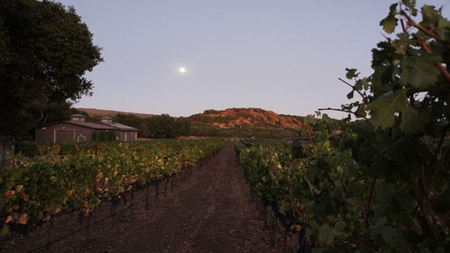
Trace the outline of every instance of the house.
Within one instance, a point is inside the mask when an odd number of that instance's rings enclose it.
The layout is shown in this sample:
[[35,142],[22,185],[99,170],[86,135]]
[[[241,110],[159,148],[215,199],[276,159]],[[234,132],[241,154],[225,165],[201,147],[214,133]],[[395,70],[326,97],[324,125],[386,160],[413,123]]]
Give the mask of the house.
[[138,129],[118,123],[114,122],[110,119],[104,119],[100,122],[87,122],[84,115],[78,114],[70,115],[70,120],[51,123],[35,129],[35,141],[50,143],[73,142],[82,142],[101,139],[106,137],[118,140],[119,141],[135,141],[137,138],[137,133]]
[[99,123],[107,126],[112,127],[115,129],[116,139],[120,141],[133,141],[137,140],[137,135],[138,129],[133,127],[122,124],[117,122],[113,122],[111,118],[109,117],[103,117],[103,119]]

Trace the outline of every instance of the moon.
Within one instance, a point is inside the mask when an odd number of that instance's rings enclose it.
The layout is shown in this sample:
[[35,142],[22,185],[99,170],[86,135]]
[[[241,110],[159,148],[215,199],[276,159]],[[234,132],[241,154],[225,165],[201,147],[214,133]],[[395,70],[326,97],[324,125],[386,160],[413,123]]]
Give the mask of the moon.
[[186,68],[182,66],[178,68],[178,72],[183,74],[184,73],[186,72]]

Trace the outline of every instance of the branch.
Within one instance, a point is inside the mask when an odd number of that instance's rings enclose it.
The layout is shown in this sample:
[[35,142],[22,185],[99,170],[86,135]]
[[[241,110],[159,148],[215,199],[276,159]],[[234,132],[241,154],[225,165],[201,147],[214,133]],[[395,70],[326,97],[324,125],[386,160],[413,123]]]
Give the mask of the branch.
[[374,191],[377,178],[375,177],[374,176],[370,185],[369,196],[368,201],[366,207],[364,219],[366,226],[369,226],[369,214]]
[[408,29],[406,27],[404,23],[404,20],[402,19],[400,19],[401,24],[403,32],[406,34],[408,33]]
[[439,142],[434,152],[434,157],[430,167],[430,169],[432,173],[432,179],[433,181],[436,177],[438,171],[435,167],[437,163],[439,156],[439,154],[441,151],[442,146],[449,129],[450,125],[446,125],[444,128],[442,135],[439,140]]
[[425,169],[422,167],[420,170],[420,178],[422,190],[424,194],[426,199],[430,198],[428,196],[428,191],[426,179]]
[[329,108],[320,108],[317,110],[321,111],[328,110],[332,111],[336,111],[348,113],[353,113],[352,111],[348,111],[341,109],[337,108],[333,108],[327,107]]
[[421,208],[422,215],[428,228],[432,235],[434,240],[436,241],[440,241],[439,230],[438,226],[435,221],[434,218],[434,212],[431,205],[426,197],[422,191],[422,190],[418,182],[416,182],[416,178],[414,176],[412,171],[410,171],[409,174],[410,179],[415,196],[418,204]]
[[437,41],[442,42],[442,40],[432,31],[427,29],[421,25],[415,22],[406,12],[402,10],[400,13],[402,15],[408,20],[408,24],[416,28],[422,32],[433,38]]
[[[447,133],[449,129],[450,125],[447,125],[444,129],[443,133],[439,141],[437,148],[435,152],[436,155],[435,156],[437,157],[438,152],[440,152],[442,145],[444,140],[447,135]],[[438,158],[434,158],[436,159]]]
[[[449,83],[450,81],[450,73],[448,73],[445,67],[440,63],[436,63],[435,65],[444,76]],[[432,52],[430,48],[421,37],[420,39],[419,37],[418,42],[421,47],[425,52],[430,53]]]
[[[437,41],[442,42],[438,36],[437,36],[431,31],[416,23],[406,12],[402,10],[401,14],[407,18],[408,22],[408,24],[415,27],[426,34],[433,38]],[[436,66],[439,70],[450,83],[450,75],[447,71],[445,67],[440,63],[437,63]],[[418,39],[419,44],[424,51],[428,53],[431,53],[431,49],[429,47],[425,42],[423,39]],[[401,25],[404,32],[405,34],[407,31],[403,19],[400,19]],[[447,46],[450,48],[450,45]]]
[[337,108],[333,108],[327,107],[329,108],[320,108],[317,110],[322,111],[335,111],[347,113],[350,113],[354,115],[358,118],[364,118],[365,120],[369,120],[368,119],[367,117],[358,115],[354,112],[350,110],[339,109]]
[[355,87],[356,86],[352,85],[346,81],[341,78],[338,78],[338,80],[339,80],[345,84],[352,88],[352,90],[357,92],[362,98],[365,103],[368,102],[365,100],[367,100],[366,96],[359,91],[360,90],[355,89]]

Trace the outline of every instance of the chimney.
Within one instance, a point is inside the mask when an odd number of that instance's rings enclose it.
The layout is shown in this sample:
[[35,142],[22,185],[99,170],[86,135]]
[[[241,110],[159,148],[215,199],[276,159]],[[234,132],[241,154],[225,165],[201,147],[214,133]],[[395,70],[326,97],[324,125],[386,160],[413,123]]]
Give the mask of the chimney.
[[85,118],[86,118],[84,115],[80,114],[74,114],[70,116],[70,121],[76,121],[85,122]]
[[112,118],[107,116],[103,117],[101,121],[102,123],[111,124],[112,122]]

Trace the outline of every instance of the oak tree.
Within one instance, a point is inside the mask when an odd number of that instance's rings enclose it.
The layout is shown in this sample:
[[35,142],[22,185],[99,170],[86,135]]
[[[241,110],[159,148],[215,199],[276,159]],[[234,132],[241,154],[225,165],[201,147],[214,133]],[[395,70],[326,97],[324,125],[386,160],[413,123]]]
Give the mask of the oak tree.
[[89,31],[87,26],[76,13],[73,7],[66,8],[62,4],[48,1],[26,0],[9,0],[0,2],[0,136],[24,137],[34,127],[48,121],[62,118],[69,109],[71,104],[79,99],[84,95],[90,95],[94,84],[84,76],[86,71],[91,71],[102,60],[99,47],[94,45],[92,35]]

